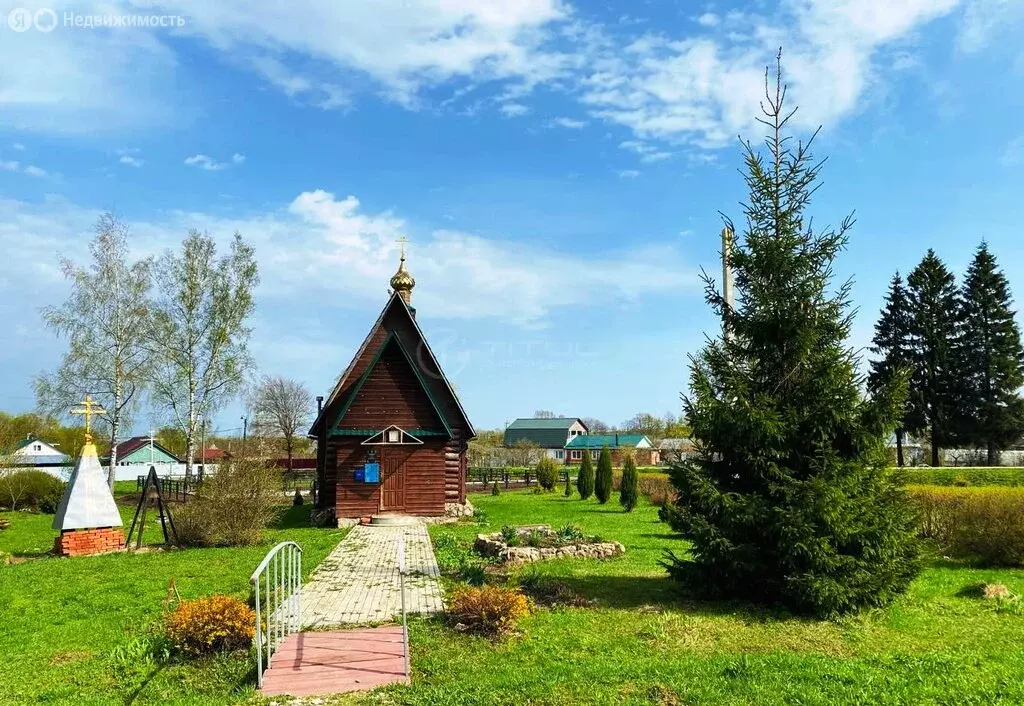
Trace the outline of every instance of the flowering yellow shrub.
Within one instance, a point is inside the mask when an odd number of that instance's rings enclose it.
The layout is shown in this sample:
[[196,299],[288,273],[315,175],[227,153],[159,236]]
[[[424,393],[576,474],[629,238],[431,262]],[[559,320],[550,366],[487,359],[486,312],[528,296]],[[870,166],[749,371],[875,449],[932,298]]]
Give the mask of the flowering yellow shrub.
[[217,651],[240,649],[248,647],[255,633],[255,613],[244,602],[228,596],[216,595],[182,602],[166,616],[166,635],[176,650],[189,655],[202,655]]
[[491,635],[501,634],[513,630],[519,621],[530,613],[530,602],[521,590],[494,586],[458,588],[451,597],[447,613],[449,623],[466,630]]

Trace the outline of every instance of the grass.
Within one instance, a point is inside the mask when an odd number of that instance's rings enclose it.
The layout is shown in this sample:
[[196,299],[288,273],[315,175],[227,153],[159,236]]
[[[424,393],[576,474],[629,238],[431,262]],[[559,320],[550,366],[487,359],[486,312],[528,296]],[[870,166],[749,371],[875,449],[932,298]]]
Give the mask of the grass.
[[1014,594],[1024,593],[1024,570],[978,570],[942,561],[932,561],[903,598],[889,608],[838,621],[811,620],[737,604],[691,602],[680,597],[658,563],[666,547],[685,548],[656,517],[656,509],[645,502],[629,515],[616,506],[523,491],[471,497],[486,514],[487,527],[468,524],[432,527],[433,536],[450,535],[467,547],[476,533],[495,531],[505,524],[578,524],[585,532],[624,543],[626,555],[609,561],[561,560],[535,565],[543,574],[558,578],[597,603],[593,608],[540,609],[522,625],[522,635],[497,642],[452,632],[436,620],[412,621],[413,686],[390,688],[366,698],[367,703],[422,704],[983,704],[1024,704],[1024,651],[1024,614],[971,596],[965,589],[986,582],[1005,583]]
[[[183,599],[221,592],[245,599],[249,591],[248,577],[272,545],[284,539],[296,540],[303,548],[303,568],[308,574],[339,541],[344,532],[308,527],[308,506],[282,509],[282,516],[259,547],[177,550],[134,555],[123,554],[69,559],[42,556],[51,549],[56,532],[50,529],[52,515],[6,512],[12,527],[0,532],[0,550],[24,559],[23,563],[0,567],[0,704],[228,704],[253,700],[255,677],[254,661],[240,653],[187,663],[158,664],[145,659],[145,644],[138,639],[160,616],[172,577]],[[163,541],[155,515],[150,512],[144,544]],[[126,531],[136,507],[130,498],[121,498],[120,507]],[[134,490],[133,482],[117,488],[119,492]]]
[[[331,703],[404,704],[758,704],[1024,704],[1024,612],[1015,604],[974,598],[981,583],[1003,583],[1015,594],[1024,594],[1024,570],[977,569],[939,560],[931,562],[906,595],[889,608],[838,621],[809,620],[740,604],[696,602],[681,597],[658,563],[667,547],[685,551],[685,544],[656,519],[656,509],[644,500],[632,514],[623,513],[614,502],[603,505],[528,491],[474,495],[471,500],[486,513],[487,525],[468,523],[431,527],[433,537],[448,536],[467,548],[477,532],[493,532],[508,524],[579,525],[586,534],[623,542],[627,554],[609,561],[557,560],[514,571],[513,577],[535,570],[561,580],[595,602],[594,607],[539,609],[521,625],[521,634],[496,642],[451,631],[436,619],[411,619],[413,684],[327,701]],[[302,527],[306,508],[286,511],[263,546],[243,549],[208,549],[74,559],[38,558],[0,569],[0,703],[151,704],[222,704],[256,702],[252,661],[238,655],[164,667],[142,659],[137,637],[158,616],[171,577],[185,598],[219,592],[245,597],[248,576],[271,544],[286,537],[300,542],[308,572],[341,538],[341,532]],[[0,533],[0,550],[30,558],[48,550],[55,532],[48,529],[51,516],[7,512],[13,527]],[[129,521],[133,504],[121,508]]]

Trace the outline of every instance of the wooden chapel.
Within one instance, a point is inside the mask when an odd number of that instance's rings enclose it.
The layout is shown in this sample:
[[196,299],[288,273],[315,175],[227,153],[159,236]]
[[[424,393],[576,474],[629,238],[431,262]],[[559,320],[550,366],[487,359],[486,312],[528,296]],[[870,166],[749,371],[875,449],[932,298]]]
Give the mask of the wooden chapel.
[[443,516],[447,503],[466,503],[466,449],[475,432],[451,384],[447,380],[417,323],[411,295],[416,281],[406,269],[404,245],[398,270],[390,281],[392,293],[381,314],[325,402],[308,434],[317,440],[317,510],[333,509],[337,520],[364,518],[380,514],[402,514],[420,516]]

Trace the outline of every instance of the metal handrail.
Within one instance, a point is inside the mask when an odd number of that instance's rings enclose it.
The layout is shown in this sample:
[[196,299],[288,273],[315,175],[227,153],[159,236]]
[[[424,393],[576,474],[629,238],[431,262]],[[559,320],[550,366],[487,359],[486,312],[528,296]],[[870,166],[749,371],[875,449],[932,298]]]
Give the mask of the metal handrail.
[[[255,636],[258,686],[262,688],[264,668],[269,668],[273,652],[291,634],[301,630],[302,548],[294,541],[285,541],[272,548],[251,576],[250,581],[255,590],[255,614],[256,632]],[[263,625],[262,615],[266,615],[266,630]],[[261,601],[261,575],[263,587],[263,598]]]
[[400,582],[403,644],[403,655],[405,675],[407,679],[411,679],[409,646],[407,618],[405,596],[405,575],[406,571],[405,560],[405,536],[403,532],[398,538],[397,558]]

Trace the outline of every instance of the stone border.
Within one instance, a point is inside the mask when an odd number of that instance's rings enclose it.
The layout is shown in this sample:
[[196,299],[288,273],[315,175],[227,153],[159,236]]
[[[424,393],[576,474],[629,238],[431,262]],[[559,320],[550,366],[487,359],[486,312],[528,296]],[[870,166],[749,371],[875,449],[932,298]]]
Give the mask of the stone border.
[[[483,556],[496,557],[502,564],[517,565],[559,558],[607,559],[624,554],[625,548],[620,542],[593,542],[581,541],[557,547],[541,547],[517,546],[509,547],[500,533],[491,534],[478,534],[474,544],[474,549]],[[552,532],[548,526],[517,527],[521,535],[533,530]]]

